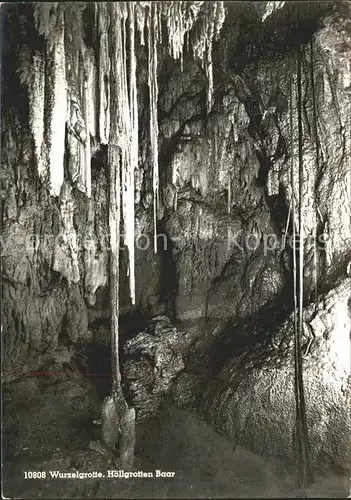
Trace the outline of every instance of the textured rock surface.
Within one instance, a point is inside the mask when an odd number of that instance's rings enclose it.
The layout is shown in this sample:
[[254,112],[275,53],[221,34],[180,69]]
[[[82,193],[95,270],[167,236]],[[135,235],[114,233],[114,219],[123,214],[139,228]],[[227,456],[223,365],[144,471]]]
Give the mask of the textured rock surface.
[[[148,331],[127,344],[131,361],[126,361],[126,376],[137,372],[136,393],[142,415],[153,414],[178,373],[173,397],[182,405],[196,406],[204,388],[214,376],[224,377],[231,390],[226,399],[216,378],[208,397],[209,413],[216,424],[258,450],[274,453],[290,451],[292,423],[286,425],[288,440],[269,441],[269,433],[284,425],[282,415],[293,414],[292,392],[286,391],[286,406],[271,403],[253,398],[250,404],[254,411],[248,417],[243,392],[257,386],[258,394],[270,376],[281,376],[293,387],[288,349],[291,344],[291,328],[286,324],[275,337],[282,346],[274,350],[258,343],[273,336],[262,315],[271,315],[278,325],[283,319],[273,316],[272,304],[282,304],[283,291],[289,289],[291,278],[291,253],[284,231],[291,235],[292,224],[288,221],[292,195],[298,188],[290,183],[291,157],[297,167],[297,137],[296,68],[297,50],[301,45],[304,184],[302,232],[305,238],[305,305],[326,292],[331,303],[340,299],[341,287],[331,292],[345,276],[351,256],[349,163],[350,159],[350,5],[344,2],[288,2],[262,22],[262,14],[256,3],[228,2],[228,14],[217,49],[213,54],[214,88],[211,112],[208,107],[205,71],[185,53],[182,63],[171,61],[163,48],[159,48],[159,126],[160,204],[156,229],[166,236],[167,246],[155,255],[152,246],[153,224],[152,167],[150,160],[146,50],[140,48],[138,71],[140,149],[135,178],[136,237],[143,236],[136,246],[136,309],[149,317],[166,314],[173,319],[198,322],[187,331],[186,345],[194,344],[188,357],[181,355],[179,331],[171,341]],[[61,7],[47,4],[42,7],[49,24],[59,21],[45,47],[35,28],[32,7],[22,3],[10,8],[5,38],[5,89],[2,146],[2,211],[3,337],[5,377],[41,366],[63,344],[98,340],[100,327],[108,344],[108,224],[107,159],[109,91],[108,20],[106,5],[101,4],[98,26],[94,4],[76,6]],[[310,397],[320,392],[317,408],[332,408],[335,416],[319,422],[319,415],[308,414],[314,429],[314,459],[327,460],[327,454],[338,464],[345,465],[344,450],[322,437],[349,425],[343,415],[346,399],[341,392],[344,364],[330,362],[338,348],[319,335],[311,345],[306,337],[306,377],[318,369],[321,377],[308,388]],[[131,312],[127,249],[121,250],[120,310]],[[66,126],[65,160],[45,134],[44,102],[48,109],[48,129],[61,138]],[[323,330],[321,321],[338,320],[338,313],[318,310],[314,319],[306,319],[316,331]],[[231,385],[229,372],[218,375],[224,364],[244,377]],[[57,104],[54,87],[67,97],[66,114]],[[278,420],[271,420],[260,407],[264,402],[274,410]],[[159,352],[161,367],[167,367],[164,379],[156,368],[155,349]],[[276,241],[275,249],[266,248],[268,234]],[[288,315],[292,299],[289,292],[283,311]],[[59,166],[47,179],[47,163]],[[272,378],[278,390],[285,389],[280,379]],[[244,374],[239,366],[253,362]],[[256,358],[265,358],[260,369]],[[253,314],[261,328],[251,322]],[[251,349],[252,362],[245,359]],[[328,370],[335,375],[332,383]],[[263,442],[257,439],[258,428]]]
[[[226,365],[210,386],[204,397],[204,409],[212,422],[242,445],[247,446],[259,453],[292,458],[294,429],[295,424],[294,415],[295,402],[294,395],[293,339],[292,318],[289,318],[271,338],[268,342],[245,348],[241,355],[235,356]],[[317,463],[331,464],[347,469],[350,464],[351,440],[351,420],[349,411],[351,400],[350,367],[350,293],[351,279],[346,279],[321,301],[304,311],[303,368],[310,450],[313,461]]]
[[[136,249],[136,304],[152,314],[175,314],[180,319],[208,317],[248,317],[280,294],[290,269],[288,250],[282,260],[283,241],[282,232],[286,226],[291,196],[289,181],[290,156],[289,103],[289,57],[294,51],[280,53],[279,42],[263,40],[261,50],[256,58],[249,55],[249,45],[242,23],[249,22],[268,37],[276,16],[285,17],[286,5],[262,24],[261,13],[237,3],[229,9],[218,54],[214,53],[215,89],[211,112],[206,116],[206,79],[200,68],[185,54],[182,72],[180,62],[173,63],[160,51],[160,73],[168,76],[159,81],[160,189],[159,231],[167,236],[167,250],[154,255],[152,248],[152,187],[147,144],[147,107],[143,93],[139,91],[139,109],[142,138],[139,167],[136,176],[136,236],[144,235]],[[68,283],[77,283],[86,308],[94,306],[98,289],[107,286],[108,243],[107,231],[106,150],[97,141],[97,105],[91,91],[95,81],[106,70],[104,57],[100,62],[104,67],[98,68],[91,50],[83,40],[82,11],[73,8],[66,18],[65,58],[67,86],[67,167],[61,199],[49,198],[39,180],[29,167],[38,155],[43,133],[39,125],[41,108],[31,101],[29,117],[14,118],[5,114],[3,196],[4,229],[3,244],[16,239],[11,255],[5,251],[4,274],[9,281],[25,284],[28,265],[36,278],[54,270],[63,282],[62,302],[68,301]],[[348,76],[350,43],[347,6],[342,4],[313,36],[313,52],[307,42],[303,48],[305,202],[304,235],[310,239],[306,243],[306,290],[329,288],[346,266],[350,256],[348,163],[350,154],[348,110],[350,95]],[[23,39],[9,52],[12,62],[19,53],[21,81],[27,85],[28,93],[22,89],[19,94],[24,104],[37,95],[43,83],[34,79],[28,62],[32,56],[39,67],[45,54],[38,37],[35,50],[27,49],[32,35],[30,8],[26,6]],[[121,307],[128,307],[127,250],[123,250],[121,275]],[[22,236],[34,234],[47,240],[29,254],[19,242]],[[80,190],[87,193],[87,137],[90,133],[92,191],[90,201]],[[279,242],[276,249],[265,253],[262,238],[270,233]],[[21,321],[20,314],[10,302],[6,321]],[[293,96],[293,137],[295,143],[297,126],[295,90]],[[19,29],[19,11],[14,10],[11,16],[13,33]],[[323,237],[324,243],[316,250],[316,237]],[[28,329],[24,320],[23,325],[29,339],[34,324]],[[246,61],[239,53],[244,42]],[[140,64],[140,80],[147,81]],[[31,142],[28,127],[34,134],[34,148]],[[35,330],[42,329],[37,315]],[[241,66],[232,63],[235,53]],[[265,42],[270,48],[266,55],[263,49]],[[86,76],[87,86],[82,90],[82,81]],[[41,293],[45,285],[40,285],[36,293]]]
[[[296,65],[296,48],[289,52],[277,50],[245,63],[240,74],[219,60],[218,65],[223,80],[218,89],[212,112],[204,123],[201,119],[201,76],[187,68],[186,77],[174,71],[161,97],[161,132],[164,138],[163,152],[166,159],[171,154],[169,162],[165,164],[167,182],[164,186],[163,197],[166,209],[165,226],[172,242],[178,278],[176,311],[179,318],[184,319],[204,316],[231,315],[253,313],[280,292],[285,268],[280,261],[281,250],[289,251],[289,240],[285,240],[283,231],[292,231],[288,220],[292,194],[290,178],[292,156],[297,172],[298,158],[297,142]],[[350,136],[350,103],[349,60],[351,55],[349,10],[341,4],[339,11],[325,18],[324,24],[302,48],[303,142],[304,180],[302,233],[305,239],[305,289],[308,295],[327,289],[339,274],[345,271],[351,253],[349,168],[351,151]],[[259,251],[253,256],[250,248],[256,248],[269,234],[275,239],[275,249],[259,259]],[[253,281],[260,299],[252,297],[251,285]],[[247,264],[251,269],[250,276],[241,276]],[[241,300],[252,305],[246,312]],[[229,259],[238,263],[237,270]],[[290,131],[290,115],[294,126]],[[292,111],[289,104],[290,94],[292,98]],[[297,183],[293,190],[298,197]]]
[[172,325],[167,317],[155,317],[149,324],[146,332],[140,333],[135,337],[124,344],[124,353],[127,359],[123,364],[122,370],[126,390],[129,398],[137,413],[137,420],[142,421],[156,415],[158,409],[173,380],[184,367],[182,355],[186,352],[188,340],[185,334],[176,330]]
[[[349,170],[351,150],[350,135],[350,80],[351,30],[349,6],[345,4],[343,14],[337,13],[324,19],[324,27],[317,31],[310,43],[302,47],[303,139],[303,160],[304,164],[303,221],[302,233],[305,239],[305,289],[323,288],[331,283],[340,269],[345,269],[351,255],[350,204],[351,197]],[[298,163],[297,139],[298,135],[296,109],[296,65],[290,54],[282,56],[280,62],[267,58],[259,61],[244,72],[245,76],[254,90],[260,97],[263,112],[261,126],[263,140],[260,150],[270,159],[267,180],[268,193],[272,198],[282,192],[287,206],[291,204],[292,194],[288,159],[292,154],[296,167]],[[293,81],[293,124],[292,137],[289,122],[290,73]],[[299,192],[296,184],[293,191]],[[279,155],[279,145],[282,149]],[[292,151],[290,136],[293,144]]]
[[[169,162],[165,164],[165,173],[167,181],[164,185],[163,196],[166,211],[165,227],[173,246],[173,254],[177,270],[178,286],[176,301],[176,313],[179,319],[191,319],[207,316],[221,316],[246,315],[254,312],[280,292],[284,281],[283,270],[279,260],[279,251],[272,252],[266,263],[260,248],[263,234],[276,234],[277,230],[265,199],[264,188],[256,185],[259,164],[248,129],[250,118],[231,87],[222,88],[216,99],[212,112],[205,123],[201,118],[201,78],[199,74],[191,75],[190,68],[185,79],[176,70],[165,91],[165,98],[161,103],[165,117],[161,122],[161,131],[164,137],[163,155],[171,148],[173,153]],[[251,292],[255,281],[259,300],[252,301]],[[269,268],[272,272],[272,280],[268,284],[264,277]],[[250,302],[252,307],[245,307],[242,301]],[[175,104],[170,106],[169,101],[171,95]],[[246,271],[250,276],[244,277]],[[265,290],[261,295],[262,286]]]
[[[26,139],[26,131],[17,120],[9,123],[4,139],[5,147],[3,176],[4,216],[2,247],[3,299],[4,357],[5,375],[36,367],[35,360],[40,364],[43,355],[55,350],[59,342],[70,342],[84,341],[88,335],[88,316],[87,303],[94,303],[94,293],[99,286],[106,284],[107,248],[102,242],[104,233],[103,214],[106,197],[100,192],[98,183],[92,200],[88,201],[74,195],[70,186],[65,184],[63,197],[59,203],[48,197],[44,189],[36,189],[37,180],[30,170],[30,145]],[[10,135],[16,126],[20,132],[16,138]]]

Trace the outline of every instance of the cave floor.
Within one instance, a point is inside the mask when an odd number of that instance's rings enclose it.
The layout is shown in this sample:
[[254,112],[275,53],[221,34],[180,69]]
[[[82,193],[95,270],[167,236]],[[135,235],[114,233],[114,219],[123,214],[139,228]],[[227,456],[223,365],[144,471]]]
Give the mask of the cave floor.
[[[3,497],[14,498],[180,498],[292,498],[298,496],[295,487],[295,478],[281,461],[261,457],[240,447],[236,447],[193,413],[168,406],[161,412],[159,417],[137,425],[137,440],[135,470],[153,471],[157,469],[175,472],[175,477],[166,479],[108,478],[107,471],[115,468],[107,457],[89,449],[89,441],[99,439],[99,430],[92,421],[99,417],[100,402],[95,385],[73,370],[49,375],[26,376],[3,386]],[[348,493],[348,478],[344,475],[334,475],[330,473],[318,477],[306,496],[311,497],[346,497]],[[107,477],[99,479],[51,479],[48,471],[72,472],[77,470],[81,472],[100,471]],[[25,471],[46,471],[46,479],[24,479]]]

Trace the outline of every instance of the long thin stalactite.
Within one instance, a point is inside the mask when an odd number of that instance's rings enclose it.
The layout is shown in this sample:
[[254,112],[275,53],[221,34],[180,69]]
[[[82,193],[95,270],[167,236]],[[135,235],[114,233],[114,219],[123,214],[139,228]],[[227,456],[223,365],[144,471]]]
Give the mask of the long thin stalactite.
[[[120,242],[121,204],[121,179],[123,164],[123,148],[121,147],[120,128],[120,97],[123,90],[123,75],[120,70],[119,65],[123,55],[122,33],[116,17],[114,21],[117,25],[115,29],[111,28],[109,38],[111,65],[110,76],[111,95],[110,102],[110,122],[108,144],[109,190],[109,220],[110,242],[110,296],[111,318],[111,344],[112,394],[121,394],[121,380],[119,360],[119,264]],[[116,6],[111,5],[111,15],[117,16],[117,11]]]
[[301,451],[299,427],[300,403],[300,397],[298,379],[298,351],[299,339],[298,328],[297,305],[297,273],[296,230],[296,212],[295,189],[295,176],[294,153],[294,140],[293,117],[294,108],[293,107],[293,100],[294,90],[293,79],[294,67],[293,60],[291,57],[290,62],[290,127],[291,159],[291,172],[290,172],[292,196],[292,247],[293,269],[293,300],[294,310],[293,314],[294,332],[294,358],[295,380],[295,394],[296,416],[296,454],[298,477],[300,477],[301,461]]
[[303,376],[303,372],[301,348],[301,341],[303,334],[303,295],[304,281],[303,277],[304,261],[303,215],[304,205],[303,206],[304,186],[303,147],[302,101],[302,59],[301,48],[299,48],[297,54],[297,95],[298,141],[298,173],[299,195],[299,212],[298,216],[299,238],[299,246],[298,253],[299,257],[298,268],[298,320],[297,331],[295,337],[295,377],[297,408],[297,435],[298,457],[298,486],[304,489],[308,487],[311,474],[309,459],[309,452],[308,433]]
[[154,237],[154,251],[157,252],[157,212],[159,200],[159,176],[158,153],[158,114],[157,110],[158,96],[157,69],[157,55],[158,33],[158,17],[157,12],[158,6],[156,2],[151,2],[148,12],[147,18],[148,38],[148,80],[149,92],[150,114],[150,160],[152,168],[153,202],[153,215]]
[[[311,39],[310,44],[310,76],[312,93],[313,113],[313,117],[312,121],[316,155],[316,163],[317,173],[321,172],[320,171],[320,156],[318,135],[317,114],[317,108],[315,90],[314,60],[314,55],[313,42]],[[315,208],[314,212],[315,222],[314,247],[314,290],[315,302],[317,302],[318,294],[318,278],[319,272],[318,249],[317,240],[318,236],[317,231],[317,216],[318,212],[317,197],[317,193],[315,188],[314,192]]]
[[129,254],[129,273],[130,293],[132,304],[135,304],[135,247],[134,243],[135,223],[135,207],[134,203],[135,195],[135,173],[138,168],[138,114],[136,69],[137,65],[136,58],[135,33],[135,4],[132,2],[128,2],[128,21],[129,43],[129,98],[130,120],[131,135],[130,158],[128,176],[128,187],[129,189],[127,199],[127,221],[126,226],[129,230],[127,239],[127,243]]

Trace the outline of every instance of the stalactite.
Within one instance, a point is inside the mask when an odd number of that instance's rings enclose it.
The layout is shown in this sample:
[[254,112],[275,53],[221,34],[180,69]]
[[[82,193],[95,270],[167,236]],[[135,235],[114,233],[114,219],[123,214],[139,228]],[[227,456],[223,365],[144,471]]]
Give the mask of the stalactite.
[[230,214],[231,210],[232,197],[231,188],[231,177],[229,172],[228,177],[228,190],[227,207],[227,213]]
[[68,168],[69,176],[78,189],[90,197],[91,193],[91,173],[90,169],[91,157],[91,136],[95,137],[96,133],[95,120],[96,92],[95,69],[95,55],[93,49],[86,46],[84,39],[83,11],[86,4],[67,3],[64,8],[65,24],[65,49],[67,92],[67,113],[66,120],[67,130]]
[[96,110],[97,106],[96,99],[96,62],[94,52],[92,49],[86,49],[84,53],[85,76],[87,83],[87,97],[89,113],[88,122],[88,128],[91,136],[95,138],[97,134],[96,119]]
[[178,188],[177,185],[175,189],[174,200],[174,210],[177,211],[178,205]]
[[42,149],[44,138],[44,130],[45,84],[45,60],[42,54],[38,53],[33,53],[31,61],[22,62],[21,65],[30,65],[30,72],[26,75],[21,76],[21,81],[27,85],[29,97],[29,125],[34,141],[35,155],[38,172],[40,179],[45,180],[46,166],[43,160]]
[[130,65],[129,82],[129,96],[131,137],[129,170],[128,175],[127,210],[128,217],[127,224],[128,237],[126,239],[129,252],[130,282],[130,291],[132,303],[135,304],[135,247],[134,243],[135,237],[135,216],[134,211],[135,189],[135,173],[138,168],[138,113],[137,92],[136,69],[135,29],[135,3],[128,2],[128,9],[129,46],[130,49],[129,58]]
[[217,3],[213,3],[215,4],[209,6],[210,12],[212,15],[212,20],[210,15],[206,16],[206,20],[205,27],[206,25],[205,46],[204,61],[205,71],[207,82],[207,112],[210,113],[212,106],[213,84],[213,76],[212,53],[212,44],[215,28],[215,22],[217,7]]
[[205,2],[203,15],[200,16],[200,26],[197,28],[195,37],[192,41],[193,51],[194,57],[199,57],[203,62],[207,79],[207,112],[211,110],[212,103],[213,83],[212,58],[212,47],[213,39],[217,38],[219,34],[225,18],[225,8],[223,2]]
[[167,21],[166,20],[168,34],[169,54],[176,60],[181,59],[181,67],[183,64],[183,48],[188,42],[189,34],[194,27],[195,33],[192,39],[193,55],[201,59],[204,65],[208,83],[207,88],[207,108],[209,112],[211,107],[213,88],[212,57],[212,45],[213,39],[218,37],[225,18],[225,10],[223,2],[209,2],[197,1],[193,2],[175,1],[165,2],[162,8]]
[[213,75],[212,54],[212,43],[208,42],[207,44],[206,51],[205,68],[207,80],[207,109],[208,113],[210,111],[212,106],[213,84]]
[[299,399],[299,412],[297,421],[298,431],[297,441],[300,453],[299,486],[303,488],[307,488],[310,478],[311,472],[309,464],[308,427],[307,429],[304,389],[302,368],[301,341],[303,333],[303,289],[304,285],[303,280],[304,252],[303,225],[303,196],[304,182],[303,159],[303,135],[302,112],[302,59],[301,50],[299,47],[298,51],[297,74],[297,100],[298,122],[298,144],[299,184],[299,274],[298,299],[299,297],[298,310],[298,332],[296,350],[297,361],[296,364],[297,388],[298,386],[297,396]]
[[292,76],[293,72],[293,67],[292,60],[290,60],[290,131],[291,153],[291,178],[292,200],[292,239],[293,267],[293,292],[294,314],[294,349],[295,353],[294,357],[295,379],[295,391],[296,413],[296,427],[297,467],[298,472],[301,467],[301,453],[299,441],[300,436],[298,431],[300,411],[300,400],[298,378],[298,358],[299,338],[297,312],[297,270],[296,247],[296,214],[295,191],[295,177],[294,154],[293,114],[293,80]]
[[84,188],[86,194],[90,199],[91,193],[91,158],[90,135],[90,98],[89,93],[88,78],[86,77],[84,78],[83,101],[84,120],[85,130],[84,159],[82,177]]
[[[162,39],[162,18],[166,18],[168,33],[169,52],[174,59],[182,59],[184,43],[196,25],[195,38],[191,40],[194,55],[202,59],[207,77],[207,108],[210,109],[213,89],[212,62],[212,40],[219,32],[223,23],[225,14],[223,2],[208,3],[203,1],[187,2],[169,2],[163,6],[153,2],[122,3],[125,19],[133,17],[133,23],[128,22],[128,33],[134,40],[134,30],[130,28],[136,23],[140,36],[140,43],[145,44],[144,35],[146,25],[148,29],[150,107],[150,125],[151,161],[153,173],[155,248],[156,251],[156,214],[158,206],[159,186],[158,173],[157,72],[157,47]],[[35,18],[39,33],[45,36],[48,50],[54,54],[53,74],[52,78],[58,91],[50,98],[55,103],[58,97],[64,103],[63,95],[66,87],[63,69],[64,65],[63,41],[58,34],[63,10],[74,17],[74,23],[78,22],[77,30],[70,22],[70,31],[73,45],[80,45],[84,62],[84,79],[78,76],[76,97],[81,106],[84,118],[85,137],[81,148],[76,143],[78,162],[82,164],[77,167],[79,180],[78,185],[90,197],[90,135],[96,136],[95,118],[94,87],[95,83],[94,64],[90,64],[85,58],[91,51],[85,50],[81,32],[83,7],[62,7],[55,3],[39,4],[35,4]],[[95,7],[96,34],[98,42],[98,125],[99,139],[102,144],[108,144],[110,121],[110,84],[109,80],[110,64],[108,38],[110,19],[107,3],[104,2]],[[50,143],[46,148],[50,170],[51,193],[57,195],[63,180],[63,170],[56,167],[62,158],[63,110],[61,105],[62,116],[60,120],[57,106],[48,127],[53,130],[45,134]],[[132,152],[136,149],[137,120],[135,92],[136,84],[132,70],[128,80],[130,105],[134,110],[131,115]],[[125,182],[127,186],[126,201],[133,197],[132,188],[135,167],[137,162],[133,152],[131,157],[126,156],[127,173]],[[40,110],[44,107],[39,105],[34,127],[36,131],[35,141],[37,155],[39,159],[41,133],[39,120]],[[130,249],[133,230],[128,229],[132,215],[128,216],[126,231]],[[130,201],[126,202],[124,212],[126,216],[128,203],[128,214],[134,211]],[[130,65],[134,68],[132,51],[129,55]],[[35,87],[41,87],[42,82],[35,82]],[[133,262],[133,249],[130,258]],[[132,295],[134,286],[131,281]],[[39,75],[44,74],[38,70]]]
[[[39,71],[34,76],[33,88],[39,89],[34,98],[38,100],[38,112],[33,117],[32,127],[37,157],[41,159],[43,149],[49,166],[51,195],[59,195],[63,179],[63,161],[65,138],[65,123],[67,119],[69,135],[68,142],[71,155],[71,180],[90,197],[91,193],[91,151],[90,138],[98,136],[98,141],[109,146],[110,167],[118,158],[121,178],[122,211],[124,226],[124,239],[129,255],[129,273],[131,301],[135,303],[134,252],[135,212],[135,173],[138,168],[138,125],[135,27],[139,32],[141,46],[145,43],[144,31],[146,27],[148,55],[148,81],[150,101],[150,162],[152,170],[154,225],[154,250],[157,251],[157,216],[159,193],[158,136],[158,115],[157,111],[158,91],[157,73],[158,57],[157,49],[162,40],[162,23],[166,19],[169,49],[171,56],[182,61],[184,45],[187,39],[194,55],[203,61],[207,78],[207,107],[210,111],[213,88],[212,61],[212,41],[218,35],[224,20],[224,2],[168,2],[166,6],[155,2],[123,2],[112,7],[104,2],[94,7],[96,29],[94,33],[98,46],[97,74],[93,50],[87,48],[83,40],[82,15],[84,7],[60,6],[56,3],[36,4],[35,15],[38,31],[45,36],[47,52],[45,72]],[[43,96],[44,81],[35,80],[45,74],[48,79],[47,86],[49,98],[44,106]],[[64,12],[67,20],[67,45],[65,54],[65,31]],[[115,256],[112,268],[119,264]],[[39,171],[45,163],[38,162]],[[119,214],[119,205],[113,209]],[[112,35],[114,50],[110,45]],[[66,101],[69,107],[66,115]],[[74,21],[69,21],[72,13]],[[113,246],[112,255],[117,250]]]
[[39,33],[45,37],[45,54],[43,59],[41,55],[34,54],[33,59],[32,80],[29,86],[30,124],[34,139],[38,171],[41,178],[47,181],[51,196],[59,196],[64,177],[64,162],[66,108],[67,92],[65,62],[65,25],[63,8],[55,3],[41,4],[35,2],[34,9],[35,24]]
[[299,194],[299,212],[298,216],[299,226],[299,245],[298,288],[298,315],[297,340],[295,348],[295,354],[296,360],[295,364],[296,374],[296,394],[298,402],[297,407],[297,438],[296,440],[298,448],[298,486],[303,488],[307,486],[307,482],[305,456],[305,448],[303,426],[302,420],[303,416],[301,385],[302,375],[301,344],[301,338],[303,331],[303,253],[304,249],[303,238],[302,218],[303,210],[303,159],[302,142],[303,138],[302,129],[302,114],[301,110],[302,102],[301,79],[301,59],[300,50],[298,49],[297,86],[297,102],[298,124],[298,164]]
[[[122,209],[124,228],[124,242],[128,249],[129,259],[129,265],[128,269],[131,301],[135,304],[135,280],[134,263],[135,259],[134,240],[135,227],[134,206],[135,186],[134,173],[138,166],[138,129],[137,106],[136,67],[136,61],[134,41],[134,7],[122,2],[118,9],[118,18],[116,22],[121,35],[117,39],[117,48],[118,52],[117,67],[118,76],[117,80],[118,104],[117,120],[118,124],[118,143],[121,153],[122,199]],[[128,88],[128,69],[126,48],[127,44],[127,18],[128,20],[129,46],[129,91]]]
[[[315,88],[314,63],[314,59],[313,42],[311,39],[310,46],[310,75],[312,92],[313,112],[313,117],[312,122],[316,153],[316,162],[317,172],[320,172],[320,155],[318,134],[317,111]],[[315,221],[314,228],[314,262],[313,266],[314,268],[313,272],[314,276],[314,287],[315,301],[317,304],[318,292],[318,276],[319,272],[318,267],[318,259],[317,228],[318,212],[316,187],[315,185],[314,194],[315,206],[314,217]]]
[[[128,2],[129,17],[133,22],[128,24],[128,31],[132,39],[128,40],[134,47],[134,27],[131,35],[131,26],[135,24],[140,35],[140,42],[142,46],[145,42],[144,37],[145,25],[147,29],[148,55],[148,77],[150,112],[150,163],[152,167],[153,202],[154,234],[154,251],[157,252],[157,216],[159,193],[158,136],[158,124],[157,105],[158,97],[157,66],[158,62],[157,47],[161,42],[162,28],[161,23],[162,15],[166,16],[166,22],[168,33],[169,52],[174,59],[182,58],[183,49],[186,37],[200,16],[200,31],[193,48],[193,53],[204,61],[208,84],[207,101],[207,109],[210,110],[213,90],[212,59],[212,39],[218,35],[224,21],[225,13],[223,2],[214,2],[208,6],[203,2],[181,2],[168,2],[163,5],[156,2],[138,2],[132,7]],[[132,98],[136,93],[136,84],[133,76],[135,69],[131,70],[129,81],[130,89],[130,98],[131,134],[133,145],[129,164],[130,172],[126,178],[127,191],[131,194],[126,197],[129,201],[132,197],[131,179],[137,162],[133,152],[138,149],[136,140],[137,132],[137,118],[136,105]],[[131,220],[125,225],[125,230],[130,236],[128,245],[131,249]],[[130,66],[134,69],[134,54],[130,52]],[[127,200],[124,204],[125,212],[127,204],[130,208],[129,214],[135,211]],[[130,264],[130,274],[134,263],[134,256],[132,252]],[[205,10],[201,13],[201,8],[205,6]]]
[[[135,29],[139,32],[141,46],[147,41],[148,57],[148,79],[150,111],[150,163],[152,170],[154,231],[154,250],[157,251],[157,213],[159,201],[158,126],[158,83],[157,79],[158,47],[162,40],[162,28],[166,18],[170,56],[183,62],[183,48],[187,41],[196,57],[202,60],[207,80],[207,111],[211,110],[213,89],[212,44],[224,21],[224,2],[201,2],[168,2],[166,8],[157,2],[123,2],[103,3],[94,6],[95,24],[92,37],[97,40],[98,62],[93,50],[86,47],[82,21],[85,4],[77,7],[50,3],[34,7],[38,30],[46,39],[45,71],[41,70],[45,59],[32,59],[39,68],[32,81],[32,108],[36,108],[31,122],[40,176],[46,174],[44,163],[49,169],[50,194],[59,196],[64,178],[64,154],[66,125],[68,132],[68,151],[71,156],[71,170],[62,190],[63,198],[66,187],[72,189],[72,182],[89,197],[91,196],[91,143],[108,144],[110,263],[110,281],[112,393],[103,403],[103,437],[108,446],[117,447],[119,441],[122,462],[132,465],[135,437],[135,411],[125,403],[122,391],[119,358],[119,278],[120,224],[123,219],[124,241],[128,249],[131,303],[135,304],[135,251],[134,247],[135,221],[135,174],[138,170],[138,148],[137,54]],[[228,181],[228,213],[231,205],[231,185]],[[178,182],[174,202],[177,209]],[[72,13],[74,22],[67,21]],[[68,26],[65,34],[65,19]]]
[[173,1],[164,5],[164,11],[167,21],[167,25],[169,45],[169,52],[173,59],[177,60],[177,59],[182,58],[183,49],[185,41],[185,36],[192,27],[197,17],[199,9],[199,4],[203,4],[203,2],[192,2],[190,8],[187,8],[187,2],[181,1]]
[[129,129],[128,130],[129,114],[124,114],[128,108],[128,99],[126,71],[125,36],[125,25],[126,13],[125,6],[120,3],[110,3],[111,17],[114,21],[114,25],[110,32],[111,60],[111,80],[110,125],[108,154],[109,174],[109,208],[110,256],[111,339],[112,393],[104,401],[102,407],[102,427],[104,444],[115,452],[118,452],[122,467],[133,466],[135,438],[135,410],[128,407],[122,392],[119,356],[119,258],[120,242],[121,198],[121,177],[123,182],[125,178],[125,169],[129,159],[127,154],[130,150]]
[[36,2],[34,5],[34,18],[36,27],[40,35],[42,35],[45,37],[49,51],[51,51],[54,41],[53,36],[57,22],[57,15],[58,11],[56,2]]
[[170,43],[169,46],[169,50],[171,54],[174,59],[178,59],[183,48],[182,37],[185,34],[181,28],[183,18],[182,15],[182,1],[176,2],[171,2],[168,8],[167,21],[167,25],[169,36]]
[[[123,59],[123,50],[120,17],[120,4],[111,3],[110,8],[111,14],[114,18],[114,29],[111,29],[110,41],[111,43],[111,71],[109,76],[111,77],[110,124],[108,142],[108,161],[110,178],[109,183],[109,221],[110,243],[110,286],[111,308],[111,338],[112,360],[112,369],[113,383],[112,392],[121,394],[121,382],[120,377],[118,323],[119,317],[119,262],[120,240],[121,202],[121,178],[123,170],[123,143],[121,143],[121,120],[124,118],[120,116],[121,110],[120,99],[123,92],[123,74],[120,66]],[[106,4],[103,8],[107,9]]]
[[65,61],[64,32],[64,19],[62,9],[57,12],[57,21],[52,38],[53,47],[48,59],[47,64],[46,74],[48,81],[48,97],[45,110],[46,114],[46,119],[45,142],[49,172],[49,178],[50,194],[54,196],[59,196],[64,177],[64,163],[65,135],[66,107],[66,84]]
[[99,69],[98,73],[99,77],[99,131],[100,141],[103,145],[108,143],[110,121],[110,114],[109,110],[110,102],[110,85],[109,81],[110,73],[109,44],[108,46],[108,32],[110,21],[108,10],[106,2],[100,2],[98,9],[98,23],[99,57]]
[[150,158],[153,174],[153,205],[154,227],[154,251],[157,252],[157,216],[159,189],[158,145],[158,114],[157,110],[158,94],[157,71],[157,47],[158,41],[157,37],[158,31],[158,12],[157,14],[158,5],[156,2],[152,2],[148,10],[147,20],[148,40],[148,79],[150,106]]
[[[109,77],[113,82],[109,82],[110,94],[110,123],[109,128],[110,132],[108,140],[109,148],[118,148],[122,183],[121,185],[123,230],[124,242],[128,249],[129,259],[129,277],[131,301],[135,304],[135,273],[134,269],[135,253],[134,247],[135,219],[134,213],[135,181],[134,174],[138,167],[138,126],[137,103],[136,62],[134,33],[135,19],[135,6],[127,3],[120,3],[113,11],[115,16],[113,20],[114,24],[112,29],[113,33],[117,30],[119,35],[114,35],[114,52],[113,63]],[[100,121],[107,122],[100,112]],[[129,49],[129,54],[127,59],[127,41]],[[115,99],[113,112],[111,107]],[[129,80],[128,77],[128,61],[129,63]],[[102,69],[106,71],[106,63]],[[112,83],[114,94],[112,96]]]
[[146,16],[146,11],[150,6],[150,2],[136,2],[135,5],[135,15],[137,31],[139,32],[140,38],[140,43],[143,47],[145,44],[145,38]]
[[282,247],[284,250],[286,243],[286,239],[288,231],[290,220],[292,207],[290,203],[289,208],[288,215],[285,228],[283,235]]
[[276,11],[284,7],[285,1],[269,1],[265,3],[265,9],[262,16],[262,22],[263,22]]

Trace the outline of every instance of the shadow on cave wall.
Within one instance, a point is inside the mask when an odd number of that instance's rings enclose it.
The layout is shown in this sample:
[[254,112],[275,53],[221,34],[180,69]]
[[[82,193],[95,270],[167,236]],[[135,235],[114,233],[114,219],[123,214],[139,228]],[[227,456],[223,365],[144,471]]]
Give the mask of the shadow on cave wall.
[[[274,16],[268,17],[263,24],[261,18],[263,6],[262,2],[227,2],[228,11],[225,23],[222,29],[221,39],[214,45],[214,59],[218,61],[220,67],[226,67],[231,71],[240,73],[247,65],[262,58],[273,58],[280,54],[284,54],[309,41],[314,33],[321,25],[321,19],[333,11],[336,2],[329,1],[302,2],[286,2],[284,9],[275,11]],[[338,8],[344,8],[341,4]]]
[[264,347],[269,344],[274,335],[281,325],[289,316],[293,310],[292,282],[288,282],[277,298],[264,306],[255,314],[248,319],[246,318],[239,320],[235,318],[227,320],[220,333],[209,347],[206,353],[210,361],[210,378],[215,377],[222,369],[226,362],[244,352],[249,348],[255,351],[258,346]]

